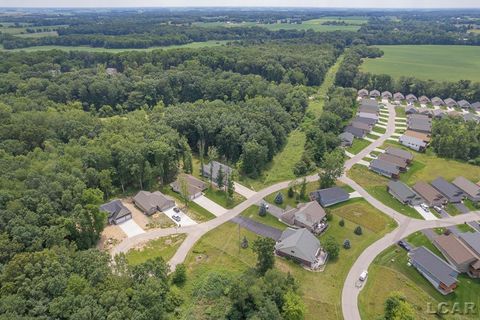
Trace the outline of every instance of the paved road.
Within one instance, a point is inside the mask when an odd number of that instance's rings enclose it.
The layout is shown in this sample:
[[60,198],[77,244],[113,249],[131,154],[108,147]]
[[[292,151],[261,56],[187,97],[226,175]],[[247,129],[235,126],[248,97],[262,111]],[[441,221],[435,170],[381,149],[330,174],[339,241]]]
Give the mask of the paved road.
[[261,236],[270,238],[274,240],[279,240],[283,231],[278,229],[258,222],[243,216],[237,216],[230,220],[232,222],[238,224],[242,227],[247,229]]

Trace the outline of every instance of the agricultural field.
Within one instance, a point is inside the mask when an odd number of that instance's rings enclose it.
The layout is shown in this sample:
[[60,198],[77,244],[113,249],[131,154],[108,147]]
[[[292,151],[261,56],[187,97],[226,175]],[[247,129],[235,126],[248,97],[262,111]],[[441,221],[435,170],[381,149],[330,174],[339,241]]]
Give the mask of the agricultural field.
[[480,47],[471,46],[437,45],[392,45],[388,46],[377,46],[384,51],[384,57],[373,59],[366,59],[361,66],[361,71],[377,74],[387,74],[397,78],[401,76],[411,76],[425,80],[430,79],[438,81],[452,81],[465,80],[480,81]]

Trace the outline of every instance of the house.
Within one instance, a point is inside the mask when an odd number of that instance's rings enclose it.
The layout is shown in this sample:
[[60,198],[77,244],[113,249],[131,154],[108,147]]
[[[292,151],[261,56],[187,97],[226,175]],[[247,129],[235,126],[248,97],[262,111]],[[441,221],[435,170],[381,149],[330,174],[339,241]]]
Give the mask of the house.
[[383,99],[392,99],[393,96],[391,92],[387,91],[385,91],[381,93],[382,100]]
[[326,213],[317,201],[310,201],[312,202],[298,204],[296,208],[293,208],[283,213],[281,217],[282,221],[292,226],[296,226],[300,228],[307,228],[311,232],[318,234],[325,230],[327,226],[325,219]]
[[375,120],[376,123],[378,120],[378,114],[376,113],[360,112],[356,114],[358,115],[357,116],[362,118],[366,118],[370,119]]
[[133,199],[134,204],[141,210],[142,210],[145,215],[151,215],[159,211],[165,211],[174,207],[175,207],[175,202],[174,200],[158,191],[152,193],[147,191],[139,191]]
[[107,219],[109,224],[119,224],[128,220],[132,219],[132,214],[130,210],[126,207],[123,204],[120,199],[118,199],[111,201],[100,206],[100,211],[106,212],[108,215]]
[[426,148],[427,147],[427,143],[420,139],[404,134],[403,135],[399,137],[399,142],[403,145],[414,150],[419,152],[423,152]]
[[405,112],[408,116],[409,115],[418,113],[417,108],[415,106],[411,105],[405,107]]
[[410,130],[418,131],[419,132],[430,133],[431,131],[432,125],[432,121],[429,117],[429,116],[421,114],[410,114],[407,118],[407,128]]
[[399,181],[390,180],[387,186],[387,191],[394,197],[402,203],[413,206],[418,205],[424,202],[424,200],[409,187],[405,184],[403,182]]
[[345,128],[345,132],[351,133],[354,137],[359,138],[364,138],[367,134],[368,132],[364,130],[354,127],[350,125]]
[[325,263],[327,255],[323,250],[318,239],[305,228],[299,229],[295,229],[287,228],[282,234],[275,246],[275,253],[279,256],[284,257],[288,257],[311,269],[315,269]]
[[379,105],[377,101],[376,100],[368,99],[362,99],[360,103],[360,107],[368,107],[375,108],[378,112],[379,108]]
[[399,102],[403,100],[405,100],[405,98],[403,94],[399,92],[398,92],[394,94],[393,97],[395,101]]
[[467,198],[474,202],[480,202],[480,186],[461,176],[454,179],[452,183],[461,190],[463,191]]
[[419,131],[406,130],[404,133],[404,135],[416,138],[421,140],[427,144],[430,142],[431,138],[429,134],[428,133],[418,132]]
[[412,103],[418,100],[416,96],[412,94],[408,94],[405,98],[409,103]]
[[471,109],[474,111],[480,111],[480,102],[476,102],[471,104]]
[[[480,232],[468,232],[464,233],[460,233],[459,235],[459,239],[473,252],[478,256],[480,256]],[[476,278],[480,278],[480,261],[477,261],[471,265],[471,267],[468,272],[469,276]]]
[[471,106],[469,102],[465,100],[459,100],[461,101],[457,101],[459,102],[457,103],[460,108],[465,109],[470,109]]
[[442,119],[447,116],[445,112],[443,110],[439,109],[436,109],[432,111],[433,118],[436,119]]
[[443,106],[445,105],[444,101],[440,98],[439,97],[435,97],[431,99],[431,101],[434,107],[435,106]]
[[311,192],[309,196],[310,200],[319,202],[322,207],[326,207],[349,200],[350,195],[343,189],[339,187],[333,187],[329,188],[318,190]]
[[421,95],[418,99],[418,100],[421,104],[425,104],[424,105],[429,103],[431,102],[429,98],[424,95],[422,97]]
[[352,126],[359,129],[366,130],[364,131],[370,132],[372,129],[372,125],[367,124],[363,122],[357,121],[353,121],[349,124]]
[[394,155],[383,153],[376,158],[383,161],[388,162],[397,166],[402,172],[406,171],[408,164],[406,160],[400,157],[398,157]]
[[379,113],[379,109],[378,105],[371,105],[363,104],[359,106],[358,112],[365,113],[377,114]]
[[365,89],[362,89],[358,91],[358,96],[362,98],[364,98],[368,96],[369,95],[369,91]]
[[480,260],[480,257],[478,256],[471,250],[459,239],[453,233],[449,233],[451,234],[445,235],[445,234],[435,237],[433,242],[436,247],[440,250],[450,264],[460,273],[466,273],[470,271],[471,265],[473,265]]
[[406,163],[411,163],[412,160],[413,162],[413,155],[412,153],[407,151],[400,148],[393,147],[389,146],[385,151],[386,154],[390,154],[404,159],[408,162]]
[[203,165],[202,172],[203,172],[203,176],[208,178],[215,183],[216,183],[218,175],[220,171],[223,172],[224,180],[225,185],[227,181],[227,177],[233,173],[233,169],[230,167],[216,161],[213,161],[205,165]]
[[418,114],[427,116],[427,117],[431,118],[433,114],[433,110],[430,109],[426,107],[422,107],[418,109]]
[[444,179],[441,177],[437,178],[431,182],[431,185],[447,198],[449,202],[454,203],[458,203],[462,201],[465,195],[462,190],[457,187],[453,184],[448,182]]
[[369,94],[371,98],[375,98],[380,96],[380,92],[377,90],[371,90]]
[[409,252],[409,261],[438,291],[445,295],[454,291],[457,286],[457,281],[458,271],[452,266],[423,246],[414,249]]
[[377,119],[373,118],[366,118],[358,116],[353,119],[353,121],[355,121],[362,122],[369,125],[373,127],[377,122]]
[[445,105],[448,107],[453,108],[457,106],[457,105],[456,101],[450,98],[448,98],[444,100]]
[[341,146],[345,147],[353,145],[354,135],[348,132],[344,132],[338,136],[341,142]]
[[395,179],[399,177],[400,172],[399,168],[395,165],[385,161],[377,159],[375,159],[370,162],[369,169],[377,173],[385,176],[390,178],[394,178]]
[[477,122],[475,123],[480,123],[480,117],[474,114],[470,113],[465,113],[464,115],[463,113],[463,118],[465,122],[472,121]]
[[437,190],[427,183],[422,181],[419,181],[412,187],[415,192],[425,200],[425,203],[431,207],[436,206],[441,206],[447,204],[448,201],[446,197],[445,197],[439,192]]
[[202,192],[207,189],[207,184],[201,180],[191,175],[187,174],[180,174],[177,179],[177,180],[170,184],[172,190],[178,193],[182,194],[182,181],[184,181],[186,190],[191,201],[192,200],[202,195]]

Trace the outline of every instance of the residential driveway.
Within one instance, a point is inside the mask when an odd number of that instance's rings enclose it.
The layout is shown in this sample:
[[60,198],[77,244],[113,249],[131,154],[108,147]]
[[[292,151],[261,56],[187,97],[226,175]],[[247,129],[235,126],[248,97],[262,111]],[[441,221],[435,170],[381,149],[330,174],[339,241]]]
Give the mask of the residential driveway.
[[258,206],[260,206],[263,204],[268,205],[268,207],[267,211],[271,214],[279,219],[280,219],[283,214],[285,210],[279,207],[274,205],[267,202],[262,199],[262,200],[258,202]]
[[248,199],[256,194],[256,192],[236,182],[234,182],[234,184],[235,192],[239,193],[239,194]]
[[263,224],[242,216],[237,216],[230,220],[230,221],[240,225],[240,226],[249,230],[261,236],[266,237],[273,239],[277,241],[280,237],[283,231]]
[[127,236],[129,238],[146,232],[132,219],[129,220],[124,222],[118,225]]
[[219,205],[213,201],[203,195],[199,197],[193,200],[193,201],[213,214],[218,217],[224,214],[228,211],[227,209]]
[[427,213],[422,207],[418,206],[413,206],[414,209],[426,220],[436,220],[437,218],[433,213],[429,211]]
[[462,203],[455,203],[454,206],[462,213],[468,213],[470,210]]
[[[198,223],[192,219],[183,212],[181,211],[177,213],[172,208],[164,212],[166,216],[167,216],[175,223],[179,226],[188,226],[195,225]],[[180,216],[181,220],[178,222],[171,217],[175,214],[179,216]]]

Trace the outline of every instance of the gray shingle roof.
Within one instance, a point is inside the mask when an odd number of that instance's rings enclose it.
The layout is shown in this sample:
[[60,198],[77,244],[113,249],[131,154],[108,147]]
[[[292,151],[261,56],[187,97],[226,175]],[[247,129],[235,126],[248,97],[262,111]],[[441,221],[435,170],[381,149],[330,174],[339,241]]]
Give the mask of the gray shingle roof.
[[216,182],[218,174],[220,170],[221,167],[225,178],[223,179],[226,181],[228,175],[232,174],[233,170],[232,168],[219,162],[215,161],[211,161],[210,163],[203,165],[203,170],[204,176],[210,177],[210,167],[213,166],[212,171],[212,178],[213,182]]
[[370,168],[374,170],[378,170],[386,173],[390,173],[392,175],[398,175],[399,173],[399,168],[395,165],[388,162],[377,159],[374,159],[374,160],[370,162]]
[[333,187],[331,188],[323,189],[314,191],[310,193],[310,199],[314,199],[318,201],[323,207],[325,207],[348,200],[350,195],[343,189],[339,187]]
[[411,101],[417,101],[417,97],[416,96],[412,94],[408,94],[405,98],[406,100]]
[[480,232],[468,232],[464,233],[459,233],[459,238],[469,247],[479,255],[480,255]]
[[158,191],[152,193],[147,191],[139,191],[133,199],[136,205],[140,207],[150,214],[157,210],[163,211],[172,207],[175,206],[174,200]]
[[372,99],[362,99],[360,104],[361,108],[362,106],[369,107],[376,107],[378,111],[378,109],[379,109],[377,101]]
[[474,110],[480,111],[480,102],[476,102],[472,104],[471,103],[471,108]]
[[480,186],[472,182],[464,177],[460,176],[455,179],[452,183],[467,194],[468,195],[473,198],[480,198]]
[[443,178],[439,177],[437,178],[431,182],[431,185],[446,197],[449,201],[454,202],[460,202],[464,195],[463,191],[458,188],[454,184],[450,183]]
[[412,153],[402,149],[394,147],[388,147],[385,152],[385,153],[395,155],[395,156],[403,158],[410,161],[413,160],[413,155]]
[[356,137],[358,138],[362,138],[366,135],[366,131],[352,126],[348,126],[345,128],[345,132],[349,132],[350,133]]
[[385,91],[381,93],[381,96],[385,98],[392,98],[392,96],[393,96],[391,92],[387,91]]
[[104,204],[100,206],[100,210],[107,212],[109,220],[114,220],[119,219],[130,214],[131,214],[130,210],[124,206],[121,200],[117,199],[110,202]]
[[400,201],[415,204],[419,204],[417,203],[423,202],[422,198],[417,194],[410,188],[407,185],[400,181],[390,180],[388,184],[388,188],[398,197]]
[[338,137],[342,142],[343,144],[348,145],[346,144],[351,145],[353,143],[354,137],[350,132],[342,132]]
[[405,98],[403,94],[399,92],[398,92],[393,95],[395,100],[404,100]]
[[380,92],[377,90],[374,90],[370,91],[370,96],[372,97],[376,97],[380,96]]
[[440,106],[445,104],[443,100],[442,99],[438,97],[435,97],[431,99],[432,104],[436,106]]
[[444,103],[448,106],[453,106],[457,105],[456,101],[451,98],[448,98],[444,100]]
[[361,122],[370,125],[374,125],[377,121],[376,119],[372,118],[360,117],[362,116],[356,116],[353,121]]
[[470,103],[468,101],[464,100],[460,100],[459,102],[458,100],[458,105],[462,108],[470,108]]
[[450,286],[458,281],[456,277],[457,272],[452,266],[423,246],[411,250],[410,257],[413,261],[421,266],[431,274],[435,278],[439,281],[447,286]]
[[275,245],[275,249],[283,253],[311,263],[315,262],[318,252],[321,247],[320,242],[316,237],[305,228],[294,230],[290,228],[287,228],[282,235],[279,242]]

